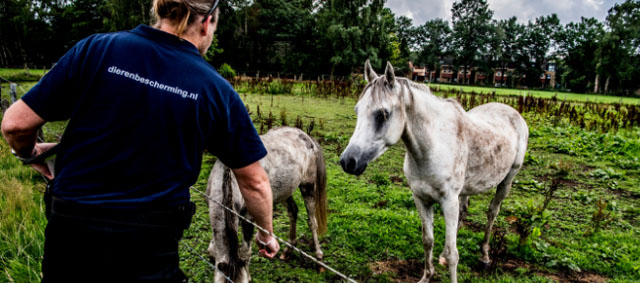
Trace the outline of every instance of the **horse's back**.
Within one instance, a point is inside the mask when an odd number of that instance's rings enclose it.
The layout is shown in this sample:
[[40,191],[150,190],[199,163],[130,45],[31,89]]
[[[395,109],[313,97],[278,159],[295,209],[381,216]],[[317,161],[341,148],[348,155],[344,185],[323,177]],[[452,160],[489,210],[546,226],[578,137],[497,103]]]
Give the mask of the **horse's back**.
[[508,135],[511,134],[517,135],[520,142],[522,137],[525,137],[525,142],[528,137],[528,127],[524,119],[517,110],[503,103],[496,103],[495,102],[481,105],[472,109],[467,112],[468,116],[476,126],[481,126],[481,128],[492,129],[499,134],[503,133]]
[[474,108],[467,112],[468,121],[467,134],[467,143],[469,147],[469,155],[465,183],[465,194],[473,194],[481,192],[498,184],[513,170],[518,170],[523,162],[528,140],[528,128],[525,121],[519,113],[510,106],[500,103],[487,103]]
[[317,153],[320,149],[316,142],[304,132],[297,128],[289,127],[280,127],[271,130],[267,133],[261,136],[263,142],[269,154],[260,162],[269,176],[274,196],[274,202],[280,202],[287,198],[301,183],[311,183],[315,182],[316,163]]

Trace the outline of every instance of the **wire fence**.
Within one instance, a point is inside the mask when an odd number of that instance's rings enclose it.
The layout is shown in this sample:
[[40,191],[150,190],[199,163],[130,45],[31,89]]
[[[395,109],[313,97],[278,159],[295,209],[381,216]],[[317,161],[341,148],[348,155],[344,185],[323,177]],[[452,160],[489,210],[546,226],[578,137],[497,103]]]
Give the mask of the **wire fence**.
[[203,257],[194,250],[196,249],[194,249],[188,245],[183,243],[183,246],[190,250],[191,254],[192,254],[198,257],[201,261],[206,263],[207,264],[215,270],[220,273],[227,282],[234,283],[234,281],[217,268],[217,266],[213,264],[208,260]]
[[[191,189],[196,192],[202,196],[207,200],[215,204],[237,216],[240,219],[253,226],[259,230],[270,235],[277,240],[292,249],[329,271],[335,274],[343,279],[348,282],[356,283],[357,281],[351,278],[331,267],[288,242],[272,233],[236,212],[236,211],[228,207],[216,200],[212,199],[207,195],[201,191],[196,188],[192,186]],[[201,259],[205,261],[210,265],[220,272],[217,268],[208,261],[200,256]],[[192,251],[194,250],[190,247],[187,247]],[[225,279],[230,280],[229,277]]]

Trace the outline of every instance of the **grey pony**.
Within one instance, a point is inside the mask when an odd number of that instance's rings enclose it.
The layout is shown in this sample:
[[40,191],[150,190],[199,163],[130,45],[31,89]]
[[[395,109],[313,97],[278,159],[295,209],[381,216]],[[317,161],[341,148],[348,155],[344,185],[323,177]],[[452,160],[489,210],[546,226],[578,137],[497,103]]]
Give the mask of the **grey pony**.
[[[296,224],[298,208],[292,196],[296,188],[300,188],[308,214],[308,224],[311,230],[317,258],[322,260],[323,256],[318,236],[326,232],[327,223],[326,174],[325,164],[322,149],[315,140],[299,129],[290,127],[282,127],[271,130],[261,137],[268,152],[267,156],[260,161],[269,178],[272,191],[274,205],[281,202],[286,204],[290,222],[289,239],[292,244],[296,245]],[[231,278],[234,282],[249,282],[251,278],[248,267],[251,255],[251,244],[254,232],[254,226],[239,220],[237,216],[225,210],[211,200],[215,200],[233,209],[239,214],[252,219],[248,213],[233,172],[219,160],[214,165],[210,175],[206,194],[209,196],[209,211],[213,237],[208,249],[209,255],[215,260],[216,268],[224,273],[216,272],[214,282],[226,282],[224,275]],[[238,224],[242,225],[242,244],[238,243]],[[282,255],[284,259],[290,251],[286,248]]]

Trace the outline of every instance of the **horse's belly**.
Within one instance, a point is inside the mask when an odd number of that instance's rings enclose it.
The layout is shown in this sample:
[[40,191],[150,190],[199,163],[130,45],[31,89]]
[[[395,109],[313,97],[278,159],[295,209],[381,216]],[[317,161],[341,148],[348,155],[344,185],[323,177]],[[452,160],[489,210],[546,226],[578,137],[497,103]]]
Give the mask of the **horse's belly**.
[[499,158],[492,156],[485,157],[483,161],[474,161],[469,163],[479,164],[476,166],[469,166],[465,176],[465,180],[461,195],[471,195],[485,192],[498,185],[501,181],[505,179],[507,175],[513,167],[515,158],[515,150],[512,152],[507,152]]

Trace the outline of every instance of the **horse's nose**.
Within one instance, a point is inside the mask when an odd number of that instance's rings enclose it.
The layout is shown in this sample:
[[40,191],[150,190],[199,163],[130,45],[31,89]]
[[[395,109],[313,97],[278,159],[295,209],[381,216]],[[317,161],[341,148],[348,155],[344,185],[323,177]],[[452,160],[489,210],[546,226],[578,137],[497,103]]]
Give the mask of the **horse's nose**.
[[341,157],[340,163],[342,167],[345,172],[353,174],[354,173],[357,166],[357,160],[352,156]]

